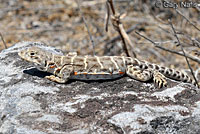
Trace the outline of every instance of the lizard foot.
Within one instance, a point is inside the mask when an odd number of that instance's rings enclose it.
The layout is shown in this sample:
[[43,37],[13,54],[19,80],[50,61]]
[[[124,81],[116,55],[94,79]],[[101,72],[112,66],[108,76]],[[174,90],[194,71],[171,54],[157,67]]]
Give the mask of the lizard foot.
[[59,77],[53,76],[55,75],[49,75],[51,76],[46,76],[44,77],[52,81],[59,83],[66,83],[68,81],[63,79],[62,79]]
[[153,80],[156,86],[160,87],[159,88],[163,87],[167,87],[167,82],[164,75],[162,74],[158,71],[154,71],[153,76]]

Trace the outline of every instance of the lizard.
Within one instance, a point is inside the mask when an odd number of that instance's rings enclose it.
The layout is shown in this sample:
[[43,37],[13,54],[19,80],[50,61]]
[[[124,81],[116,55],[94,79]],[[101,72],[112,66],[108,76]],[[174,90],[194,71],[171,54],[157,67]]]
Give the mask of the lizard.
[[45,78],[58,83],[66,83],[69,79],[88,80],[101,80],[114,79],[119,78],[125,75],[129,76],[131,78],[144,82],[148,81],[152,79],[157,87],[161,88],[162,87],[166,87],[167,85],[166,77],[176,80],[188,83],[191,83],[195,85],[195,81],[191,78],[184,72],[155,64],[142,60],[135,58],[123,56],[92,56],[88,55],[82,56],[78,56],[76,52],[70,52],[64,56],[52,53],[41,48],[37,46],[33,46],[22,50],[17,53],[23,59],[29,62],[33,63],[38,70],[47,72],[53,74],[49,76],[45,76]]

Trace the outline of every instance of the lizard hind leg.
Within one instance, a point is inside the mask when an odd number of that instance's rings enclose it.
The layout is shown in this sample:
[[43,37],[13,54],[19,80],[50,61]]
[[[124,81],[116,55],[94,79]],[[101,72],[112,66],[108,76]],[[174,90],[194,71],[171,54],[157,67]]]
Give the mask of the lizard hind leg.
[[153,73],[153,80],[156,86],[157,85],[159,88],[163,87],[167,87],[167,84],[166,77],[158,71],[156,70],[154,70]]
[[129,65],[127,68],[126,72],[128,76],[132,78],[140,81],[144,81],[144,82],[152,79],[153,77],[154,84],[160,88],[162,87],[166,87],[167,85],[167,81],[165,80],[165,76],[158,71],[149,69],[142,69],[138,67],[134,67],[133,65]]
[[132,65],[128,65],[130,66],[127,66],[126,74],[130,77],[137,80],[142,81],[147,81],[151,79],[152,79],[153,73],[152,75],[152,71],[147,69],[143,70],[140,68]]

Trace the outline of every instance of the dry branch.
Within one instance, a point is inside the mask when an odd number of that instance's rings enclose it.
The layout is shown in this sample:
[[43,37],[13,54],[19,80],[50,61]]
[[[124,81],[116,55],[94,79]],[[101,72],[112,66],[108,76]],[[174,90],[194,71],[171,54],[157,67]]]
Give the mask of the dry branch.
[[176,8],[177,13],[178,13],[183,17],[194,27],[199,31],[200,31],[200,29],[193,23],[186,17],[177,9]]
[[199,87],[198,82],[194,74],[194,72],[189,62],[187,57],[186,56],[185,52],[181,43],[177,35],[173,25],[170,19],[169,22],[173,31],[176,38],[178,42],[181,47],[181,49],[186,60],[188,66],[194,79],[197,86]]
[[4,39],[2,34],[0,32],[0,36],[5,48],[6,50],[7,48],[7,46]]
[[[125,14],[120,15],[119,13],[116,13],[113,3],[113,1],[111,0],[107,0],[107,2],[109,6],[106,7],[111,8],[112,14],[113,14],[111,18],[112,22],[112,24],[114,27],[114,28],[119,34],[122,40],[123,44],[123,48],[127,56],[132,57],[136,57],[136,55],[133,51],[132,49],[131,52],[127,49],[130,48],[133,46],[130,39],[129,38],[129,37],[125,31],[123,27],[123,24],[121,22],[121,18],[122,20],[125,16]],[[126,41],[127,39],[128,44],[127,46],[125,39]],[[107,10],[109,10],[108,8]]]
[[[137,24],[132,26],[125,32],[128,34],[132,32],[134,30],[143,23],[139,23]],[[120,39],[120,35],[119,35],[115,37],[114,37],[110,40],[107,42],[106,41],[106,45],[113,43]]]
[[105,19],[105,30],[107,33],[108,29],[108,25],[110,16],[110,10],[108,1],[107,0],[106,5],[107,13]]
[[79,0],[76,0],[76,2],[78,6],[78,8],[80,12],[80,14],[83,20],[88,32],[88,34],[90,38],[91,44],[92,42],[93,52],[93,57],[95,54],[95,46],[94,41],[90,32],[89,28],[87,24],[84,16],[80,7]]
[[[135,33],[147,40],[151,42],[153,45],[154,43],[154,46],[165,51],[167,51],[171,53],[177,54],[178,55],[183,56],[185,55],[176,51],[165,48],[161,46],[160,47],[160,43],[157,43],[152,40],[141,34],[136,31],[135,32]],[[186,58],[187,57],[192,60],[200,64],[200,59],[196,57],[186,54]]]

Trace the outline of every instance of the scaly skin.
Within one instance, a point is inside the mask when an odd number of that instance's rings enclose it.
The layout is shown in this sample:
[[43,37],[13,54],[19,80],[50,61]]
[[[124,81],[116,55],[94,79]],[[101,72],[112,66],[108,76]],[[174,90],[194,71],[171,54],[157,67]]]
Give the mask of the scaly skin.
[[158,65],[139,60],[135,58],[120,56],[79,56],[75,53],[70,53],[65,56],[56,55],[42,49],[38,47],[30,47],[19,52],[18,54],[21,58],[34,64],[39,70],[48,72],[53,74],[49,76],[45,76],[50,80],[60,83],[64,83],[71,79],[92,80],[109,79],[113,79],[124,76],[125,74],[134,79],[141,81],[147,81],[153,79],[156,85],[160,87],[167,86],[167,82],[165,79],[165,77],[185,82],[194,84],[195,86],[195,81],[190,78],[187,74],[177,70],[171,69],[166,67],[162,67]]

